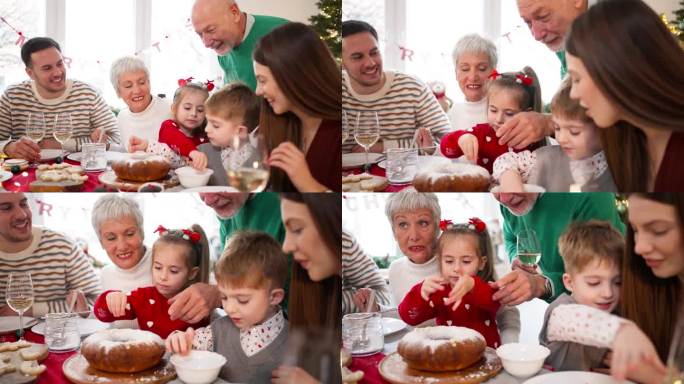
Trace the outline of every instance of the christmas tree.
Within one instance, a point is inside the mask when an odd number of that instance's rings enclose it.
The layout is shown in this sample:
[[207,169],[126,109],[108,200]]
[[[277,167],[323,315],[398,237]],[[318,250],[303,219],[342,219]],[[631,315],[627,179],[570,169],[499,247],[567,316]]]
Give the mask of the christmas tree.
[[327,44],[335,58],[339,61],[341,53],[341,12],[342,0],[321,0],[316,3],[320,11],[318,15],[314,15],[309,19],[312,27],[322,38]]
[[684,42],[684,0],[682,0],[681,2],[680,0],[681,9],[675,11],[674,14],[676,15],[676,19],[673,24],[678,28],[679,32],[679,33],[678,37],[681,42]]

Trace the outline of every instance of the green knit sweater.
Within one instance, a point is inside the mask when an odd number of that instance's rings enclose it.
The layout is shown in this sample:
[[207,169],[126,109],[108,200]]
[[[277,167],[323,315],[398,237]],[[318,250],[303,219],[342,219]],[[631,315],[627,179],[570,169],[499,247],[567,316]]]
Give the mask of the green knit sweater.
[[256,90],[256,80],[253,67],[253,52],[257,44],[262,37],[277,27],[288,22],[288,20],[276,17],[269,16],[253,15],[255,21],[249,33],[240,45],[230,50],[226,55],[218,57],[219,63],[224,72],[224,85],[236,81],[240,81],[248,85],[252,90]]
[[542,254],[539,266],[543,274],[550,279],[553,285],[553,294],[545,300],[550,303],[565,290],[562,280],[564,269],[563,261],[558,250],[558,239],[570,223],[576,221],[587,221],[593,219],[609,221],[621,233],[625,234],[625,225],[621,220],[616,207],[614,194],[608,193],[545,193],[540,195],[533,209],[527,214],[523,216],[515,216],[505,207],[501,205],[501,211],[504,218],[503,230],[505,246],[510,261],[516,257],[516,235],[525,228],[534,229],[541,244]]

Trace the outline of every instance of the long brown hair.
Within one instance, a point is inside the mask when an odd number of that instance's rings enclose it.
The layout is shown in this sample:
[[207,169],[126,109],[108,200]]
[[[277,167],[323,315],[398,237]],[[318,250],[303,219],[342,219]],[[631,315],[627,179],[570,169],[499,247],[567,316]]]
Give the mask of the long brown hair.
[[[332,331],[341,338],[341,276],[336,274],[319,282],[315,282],[310,279],[307,272],[297,263],[293,263],[289,293],[288,312],[291,329],[313,330],[325,328]],[[339,194],[329,193],[309,193],[305,194],[293,193],[282,193],[281,198],[306,205],[310,212],[326,247],[341,261],[341,243],[342,239],[341,218],[341,198]]]
[[475,239],[477,246],[478,257],[480,258],[480,263],[486,256],[485,264],[482,270],[479,270],[477,274],[485,282],[498,280],[493,266],[495,261],[495,256],[491,239],[488,231],[485,227],[481,232],[477,230],[472,223],[458,223],[460,224],[448,225],[439,237],[436,249],[436,253],[441,271],[442,253],[446,242],[458,236],[469,236]]
[[[280,89],[288,100],[298,109],[311,116],[327,120],[341,120],[341,72],[334,60],[329,49],[314,30],[301,23],[287,23],[275,29],[261,39],[255,48],[253,56],[256,62],[269,68]],[[276,115],[268,102],[262,100],[259,129],[260,133],[265,137],[269,152],[282,143],[288,141],[303,149],[301,120],[290,111],[281,115]],[[296,191],[294,187],[284,171],[278,169],[271,169],[270,188],[276,191]]]
[[198,224],[193,224],[188,230],[198,233],[199,237],[195,242],[191,239],[189,234],[186,233],[187,229],[166,229],[160,226],[155,232],[159,232],[160,236],[154,244],[152,250],[153,260],[156,251],[161,244],[179,245],[185,248],[186,265],[191,269],[198,266],[199,270],[195,278],[188,281],[186,286],[199,282],[207,283],[209,278],[209,266],[210,262],[208,241],[205,233],[202,227]]
[[[495,78],[488,83],[488,94],[495,90],[502,89],[506,89],[514,91],[518,94],[517,100],[521,111],[529,111],[542,112],[542,108],[541,87],[535,71],[531,67],[527,66],[519,72],[508,72],[500,74],[497,76],[490,76]],[[530,78],[531,83],[527,84],[523,81],[524,77]]]
[[[660,357],[664,362],[667,357],[669,347],[672,342],[678,314],[679,303],[682,298],[682,284],[677,276],[666,278],[658,278],[652,272],[651,268],[646,265],[644,258],[635,253],[635,245],[634,232],[629,225],[627,231],[625,257],[622,270],[622,281],[620,303],[620,310],[622,316],[635,322],[639,327],[653,342]],[[649,193],[638,196],[675,207],[679,223],[680,230],[684,236],[684,194],[674,193]]]
[[593,6],[573,22],[566,43],[567,52],[581,59],[593,81],[609,101],[618,108],[628,122],[622,121],[602,131],[600,136],[610,169],[618,189],[625,192],[646,191],[652,174],[644,133],[637,127],[650,127],[672,130],[684,130],[684,87],[684,51],[654,11],[642,1],[606,0]]

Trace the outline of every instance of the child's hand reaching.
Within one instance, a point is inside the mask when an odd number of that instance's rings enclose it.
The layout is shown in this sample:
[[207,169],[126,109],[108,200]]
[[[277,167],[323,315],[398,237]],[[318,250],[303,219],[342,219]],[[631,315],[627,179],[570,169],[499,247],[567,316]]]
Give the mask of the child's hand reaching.
[[463,134],[458,140],[458,144],[461,149],[468,160],[473,162],[477,162],[478,156],[478,141],[476,136],[472,134]]
[[196,150],[194,150],[190,152],[189,157],[191,159],[192,163],[192,167],[200,171],[204,170],[207,167],[208,161],[206,154]]
[[192,348],[192,343],[195,333],[194,329],[190,326],[185,332],[181,331],[175,331],[168,336],[165,342],[167,351],[173,353],[179,353],[182,355],[186,355]]
[[611,364],[611,372],[614,378],[618,380],[623,380],[630,376],[631,373],[647,367],[661,375],[665,374],[666,368],[660,360],[653,344],[649,338],[632,322],[625,322],[620,327],[613,342],[613,354]]
[[505,171],[501,174],[500,181],[500,187],[499,191],[509,193],[521,193],[525,192],[522,179],[519,173],[515,170],[510,169]]
[[447,305],[453,304],[452,306],[452,310],[456,310],[460,304],[463,296],[472,290],[474,286],[474,280],[472,276],[465,274],[463,274],[454,285],[452,289],[444,303]]
[[107,308],[111,312],[113,316],[118,317],[124,316],[126,311],[127,297],[126,293],[120,292],[110,292],[106,297]]
[[127,150],[129,153],[133,153],[139,151],[146,151],[146,150],[148,146],[149,145],[148,140],[136,137],[137,136],[131,136],[129,139],[127,146]]
[[429,296],[438,291],[442,289],[444,284],[447,284],[444,278],[438,275],[434,275],[436,276],[431,276],[425,279],[422,284],[421,291],[421,296],[425,301],[429,301]]

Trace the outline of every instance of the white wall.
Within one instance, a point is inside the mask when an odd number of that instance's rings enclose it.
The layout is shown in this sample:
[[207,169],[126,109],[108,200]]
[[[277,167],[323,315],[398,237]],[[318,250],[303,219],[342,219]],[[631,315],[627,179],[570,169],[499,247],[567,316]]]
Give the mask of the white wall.
[[297,21],[309,24],[308,18],[313,15],[318,13],[318,9],[316,5],[316,0],[236,0],[242,10],[249,13],[282,17],[292,21]]

